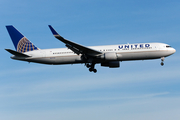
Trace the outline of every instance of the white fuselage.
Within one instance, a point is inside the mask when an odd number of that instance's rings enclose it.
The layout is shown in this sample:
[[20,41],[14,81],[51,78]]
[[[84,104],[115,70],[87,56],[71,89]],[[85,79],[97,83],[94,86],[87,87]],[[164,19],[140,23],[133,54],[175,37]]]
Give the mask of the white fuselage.
[[[161,58],[162,57],[166,57],[174,53],[175,53],[176,50],[168,45],[169,44],[159,43],[138,43],[136,44],[125,44],[115,45],[97,46],[93,46],[87,47],[98,51],[99,51],[105,54],[106,53],[115,53],[117,57],[116,59],[104,59],[102,56],[102,54],[99,56],[96,57],[100,59],[97,59],[96,63],[98,63],[108,61],[119,61],[136,60],[155,59]],[[67,64],[84,63],[84,62],[81,56],[83,56],[80,54],[78,55],[69,49],[67,48],[58,48],[56,49],[43,49],[26,52],[24,54],[31,56],[27,58],[14,56],[10,57],[13,59],[25,61],[32,62],[47,64]]]

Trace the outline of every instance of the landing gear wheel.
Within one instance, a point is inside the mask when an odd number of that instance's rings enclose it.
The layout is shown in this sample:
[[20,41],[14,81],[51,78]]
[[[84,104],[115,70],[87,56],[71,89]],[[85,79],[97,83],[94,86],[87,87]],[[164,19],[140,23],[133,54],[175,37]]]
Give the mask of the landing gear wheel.
[[92,66],[88,64],[87,63],[86,67],[89,68]]
[[89,71],[92,72],[94,70],[91,68],[89,68]]
[[89,68],[89,71],[92,72],[92,70],[95,74],[97,71],[98,70],[91,68]]
[[165,63],[163,63],[165,58],[163,57],[161,57],[161,66],[165,65],[163,64]]
[[85,66],[90,69],[89,70],[91,73],[93,71],[95,73],[98,71],[94,68],[96,63],[92,62],[93,63],[85,63]]
[[161,66],[165,65],[163,64],[165,63],[161,62]]
[[95,73],[98,71],[95,69],[92,71]]

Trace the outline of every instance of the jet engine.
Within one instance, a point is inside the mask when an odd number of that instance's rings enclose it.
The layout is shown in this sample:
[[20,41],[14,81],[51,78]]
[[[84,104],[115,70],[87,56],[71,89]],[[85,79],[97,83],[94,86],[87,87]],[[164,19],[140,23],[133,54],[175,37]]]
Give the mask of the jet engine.
[[101,59],[104,59],[110,61],[116,61],[118,59],[117,54],[113,52],[108,52],[110,53],[103,53],[105,54],[101,55]]
[[108,61],[110,62],[105,62],[101,63],[101,66],[112,68],[116,68],[120,67],[120,65],[119,61]]

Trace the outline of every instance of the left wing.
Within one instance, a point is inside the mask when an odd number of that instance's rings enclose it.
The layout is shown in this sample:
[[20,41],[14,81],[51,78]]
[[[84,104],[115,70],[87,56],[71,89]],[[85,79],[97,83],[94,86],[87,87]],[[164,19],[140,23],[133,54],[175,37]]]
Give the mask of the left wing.
[[57,33],[51,25],[49,25],[49,27],[54,36],[55,37],[67,45],[65,46],[67,47],[73,51],[75,53],[79,55],[80,54],[84,54],[92,56],[96,56],[100,54],[101,54],[103,53],[98,51],[84,46],[73,42],[66,39],[65,39]]

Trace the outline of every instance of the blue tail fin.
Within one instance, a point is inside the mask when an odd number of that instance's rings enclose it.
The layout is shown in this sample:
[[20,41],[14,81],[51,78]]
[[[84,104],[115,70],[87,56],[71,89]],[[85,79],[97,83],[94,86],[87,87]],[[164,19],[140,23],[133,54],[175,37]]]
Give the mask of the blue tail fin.
[[23,35],[15,28],[11,25],[10,26],[6,26],[6,27],[11,38],[15,47],[17,52],[21,52],[22,53],[35,50],[39,50],[39,48],[38,48],[34,45],[32,44],[34,43],[32,43]]

